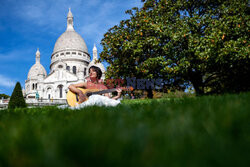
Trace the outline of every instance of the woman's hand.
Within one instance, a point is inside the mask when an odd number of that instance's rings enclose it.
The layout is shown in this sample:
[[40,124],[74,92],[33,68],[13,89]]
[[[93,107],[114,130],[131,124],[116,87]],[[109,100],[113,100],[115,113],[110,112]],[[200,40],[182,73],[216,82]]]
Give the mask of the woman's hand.
[[121,90],[121,88],[117,88],[116,90],[118,94],[116,94],[118,95],[112,98],[113,99],[115,99],[116,100],[121,97],[122,88]]
[[119,96],[121,97],[122,91],[122,89],[121,88],[117,88],[116,90]]
[[81,103],[85,101],[86,101],[87,97],[87,96],[80,91],[78,94],[79,98],[79,103]]

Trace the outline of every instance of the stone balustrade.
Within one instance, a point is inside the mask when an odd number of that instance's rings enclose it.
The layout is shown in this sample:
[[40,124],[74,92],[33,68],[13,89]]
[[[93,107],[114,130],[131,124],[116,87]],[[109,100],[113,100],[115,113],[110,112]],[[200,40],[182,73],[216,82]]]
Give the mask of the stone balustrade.
[[[34,99],[28,99],[30,100],[26,101],[26,104],[29,106],[48,106],[63,105],[67,104],[67,103],[66,99],[42,99],[44,100],[38,99],[40,100]],[[5,100],[3,104],[3,100],[0,100],[0,109],[7,109],[8,107],[8,101],[6,104]]]

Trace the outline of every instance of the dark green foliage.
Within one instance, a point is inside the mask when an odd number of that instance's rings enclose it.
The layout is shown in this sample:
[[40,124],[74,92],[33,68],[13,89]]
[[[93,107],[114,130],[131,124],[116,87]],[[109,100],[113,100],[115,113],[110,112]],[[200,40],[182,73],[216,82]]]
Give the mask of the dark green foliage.
[[10,109],[18,108],[22,108],[26,107],[26,105],[22,92],[21,88],[21,84],[18,82],[17,82],[14,89],[9,102],[8,107]]
[[192,167],[211,166],[234,166],[248,167],[250,154],[250,126],[249,122],[250,118],[250,93],[246,93],[238,95],[206,96],[201,97],[146,100],[127,100],[117,107],[90,107],[80,110],[62,110],[52,107],[25,109],[17,108],[11,111],[7,110],[0,110],[0,166],[58,166],[63,167],[70,166],[74,167],[81,166],[96,166],[109,167],[113,166],[126,167],[130,166],[145,167],[188,166]]
[[167,83],[167,87],[172,87],[176,89],[185,89],[186,84],[192,84],[197,94],[233,92],[249,91],[250,87],[249,72],[250,74],[249,27],[250,25],[249,4],[247,0],[222,0],[214,1],[208,0],[204,1],[190,0],[143,0],[144,4],[141,9],[135,8],[126,12],[131,15],[130,19],[122,20],[119,25],[112,27],[104,36],[102,40],[103,50],[100,56],[102,60],[106,60],[110,65],[107,69],[106,77],[111,78],[127,77],[148,78],[164,78]]
[[3,96],[4,99],[10,98],[8,97],[11,97],[5,94],[0,94],[0,98],[1,100]]

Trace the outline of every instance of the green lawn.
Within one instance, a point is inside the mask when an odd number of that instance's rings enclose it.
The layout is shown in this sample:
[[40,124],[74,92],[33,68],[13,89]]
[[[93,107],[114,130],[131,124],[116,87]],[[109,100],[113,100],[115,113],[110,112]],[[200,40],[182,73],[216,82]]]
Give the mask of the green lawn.
[[117,167],[124,166],[128,167],[132,166],[155,167],[178,166],[213,166],[249,166],[250,148],[250,93],[235,95],[211,96],[182,98],[169,98],[153,100],[124,100],[121,105],[114,107],[90,107],[80,110],[61,110],[54,107],[37,108],[29,109],[17,109],[13,111],[4,110],[0,110],[0,166],[58,166],[62,167],[67,166],[98,166]]

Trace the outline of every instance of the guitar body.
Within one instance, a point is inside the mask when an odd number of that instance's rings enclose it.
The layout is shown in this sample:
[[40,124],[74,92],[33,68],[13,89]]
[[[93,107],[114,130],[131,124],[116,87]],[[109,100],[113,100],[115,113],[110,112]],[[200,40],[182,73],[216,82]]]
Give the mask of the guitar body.
[[[74,107],[79,104],[80,104],[78,99],[79,99],[77,95],[69,90],[67,94],[67,99],[68,105],[72,106],[70,107]],[[86,94],[90,92],[95,92],[100,90],[98,89],[90,89],[76,88],[82,91],[84,95],[85,94]],[[87,97],[85,101],[89,100],[88,99],[88,97]]]

